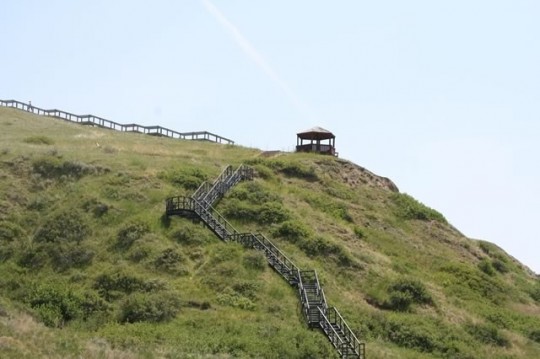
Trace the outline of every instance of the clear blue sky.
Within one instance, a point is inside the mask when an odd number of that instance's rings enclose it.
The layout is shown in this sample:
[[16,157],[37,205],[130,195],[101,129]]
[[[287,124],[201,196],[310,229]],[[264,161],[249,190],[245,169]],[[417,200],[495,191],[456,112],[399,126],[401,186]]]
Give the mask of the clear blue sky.
[[97,115],[119,122],[156,124],[182,131],[207,130],[235,140],[239,144],[269,150],[293,150],[297,131],[318,125],[335,132],[339,155],[393,180],[399,188],[446,215],[451,222],[469,237],[493,241],[538,273],[540,269],[540,238],[537,224],[540,220],[540,4],[539,0],[369,1],[252,1],[196,0],[174,1],[55,1],[5,0],[0,10],[1,57],[0,98],[34,102],[36,106]]

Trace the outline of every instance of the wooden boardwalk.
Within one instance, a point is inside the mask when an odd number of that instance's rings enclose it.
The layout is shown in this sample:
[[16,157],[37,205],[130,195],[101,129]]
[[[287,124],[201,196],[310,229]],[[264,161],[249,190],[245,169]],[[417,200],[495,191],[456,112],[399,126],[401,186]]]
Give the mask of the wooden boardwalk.
[[51,109],[47,110],[28,104],[14,100],[0,100],[0,106],[14,108],[39,115],[52,117],[85,125],[89,125],[98,127],[125,132],[133,132],[146,134],[156,136],[160,136],[178,139],[206,141],[223,144],[235,144],[232,140],[207,131],[191,132],[179,132],[159,126],[146,126],[135,124],[122,124],[89,114],[87,115],[78,115],[55,109]]

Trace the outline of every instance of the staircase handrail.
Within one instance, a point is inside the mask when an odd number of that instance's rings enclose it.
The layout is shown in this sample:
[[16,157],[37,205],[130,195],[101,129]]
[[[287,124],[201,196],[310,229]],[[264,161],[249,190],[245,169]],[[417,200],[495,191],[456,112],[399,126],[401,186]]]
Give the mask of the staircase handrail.
[[298,288],[303,311],[307,321],[308,321],[309,324],[309,299],[306,291],[303,285],[302,278],[301,274],[299,272],[298,277],[299,277],[298,282]]
[[[337,322],[341,329],[342,327],[344,334],[348,341],[353,347],[356,353],[360,353],[360,342],[354,333],[350,328],[336,307],[332,307],[329,309],[333,310],[336,320],[336,324]],[[338,322],[337,318],[338,320],[339,318],[339,324]]]
[[[325,332],[332,343],[336,348],[338,350],[339,354],[343,355],[343,347],[347,347],[348,345],[341,337],[339,334],[332,325],[331,321],[330,321],[320,308],[318,308],[320,313],[320,318],[321,316],[322,320],[328,329],[332,332],[333,336],[332,337],[329,333],[325,331]],[[324,331],[325,326],[321,324],[321,329],[322,327]],[[359,352],[357,351],[353,348],[358,355]]]
[[263,235],[260,233],[256,233],[258,234],[254,234],[255,238],[261,242],[264,245],[270,249],[272,253],[279,255],[281,261],[288,267],[291,272],[292,273],[295,269],[298,273],[299,269],[294,262],[287,257],[276,245]]
[[197,212],[197,209],[200,209],[200,211],[216,218],[220,225],[224,227],[226,234],[224,240],[228,240],[230,236],[238,234],[240,232],[231,224],[216,210],[211,206],[206,208],[198,201],[192,198],[191,198],[194,203],[195,201],[194,212],[200,215],[202,214]]
[[[229,183],[225,179],[229,178],[234,174],[232,170],[232,166],[228,165],[217,178],[209,189],[204,195],[200,201],[211,206],[214,202],[230,188],[233,186],[229,184],[226,189],[218,190],[224,185],[222,184]],[[209,196],[211,196],[209,201],[208,198]]]
[[211,186],[207,181],[205,181],[201,183],[201,184],[193,194],[191,197],[192,197],[199,200],[200,198],[201,197],[205,195],[209,190]]
[[326,313],[328,308],[325,295],[323,289],[320,284],[318,277],[317,271],[315,270],[314,269],[316,285],[317,290],[317,294],[322,300],[322,306],[324,310],[325,314]]

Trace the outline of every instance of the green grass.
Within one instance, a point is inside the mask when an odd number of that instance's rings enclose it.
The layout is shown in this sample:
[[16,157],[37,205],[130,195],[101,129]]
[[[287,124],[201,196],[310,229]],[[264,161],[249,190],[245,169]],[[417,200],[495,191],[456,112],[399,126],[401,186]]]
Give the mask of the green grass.
[[406,195],[394,192],[382,179],[343,160],[309,154],[284,154],[274,158],[262,158],[259,150],[107,131],[0,108],[0,333],[0,358],[118,357],[165,358],[204,357],[335,358],[335,351],[321,332],[307,328],[300,312],[296,291],[267,266],[261,253],[219,240],[201,224],[181,218],[163,218],[165,197],[190,194],[203,180],[213,180],[227,164],[250,163],[258,173],[254,181],[237,185],[217,206],[239,230],[260,232],[272,238],[301,268],[318,270],[329,304],[337,306],[355,332],[366,342],[369,358],[540,358],[540,285],[537,278],[498,247],[488,242],[469,240],[450,227],[442,215]]

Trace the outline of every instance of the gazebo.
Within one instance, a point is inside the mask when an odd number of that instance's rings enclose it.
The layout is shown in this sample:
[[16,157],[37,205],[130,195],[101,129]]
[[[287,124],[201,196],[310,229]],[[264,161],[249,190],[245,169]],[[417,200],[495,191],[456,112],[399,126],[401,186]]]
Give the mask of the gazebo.
[[[329,131],[320,127],[315,127],[302,132],[297,133],[297,141],[296,152],[314,152],[323,154],[336,155],[335,146],[335,135]],[[326,143],[321,143],[321,141],[329,141]]]

